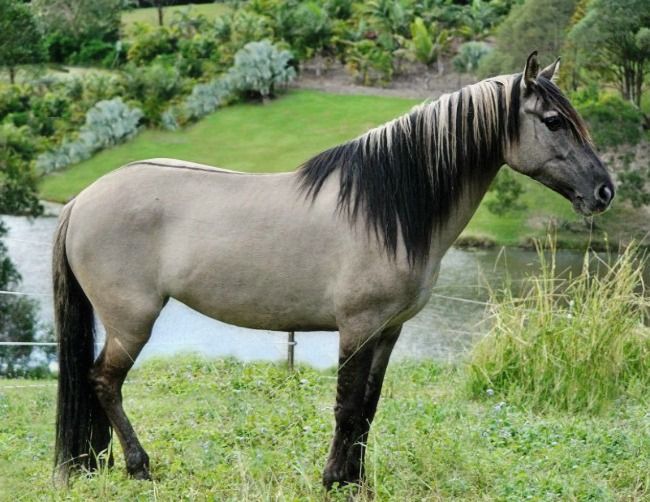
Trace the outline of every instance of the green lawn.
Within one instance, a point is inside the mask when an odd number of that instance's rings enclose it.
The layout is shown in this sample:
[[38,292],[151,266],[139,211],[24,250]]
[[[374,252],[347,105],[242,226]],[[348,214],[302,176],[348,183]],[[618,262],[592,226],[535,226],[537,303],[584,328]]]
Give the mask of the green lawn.
[[[132,373],[125,386],[125,407],[150,457],[154,482],[127,480],[119,447],[114,470],[74,480],[68,492],[54,490],[51,483],[55,382],[11,380],[0,381],[0,500],[208,500],[231,501],[266,500],[310,501],[327,500],[319,482],[333,427],[334,373],[301,368],[291,376],[282,365],[179,358],[150,363]],[[465,394],[463,377],[457,368],[427,363],[395,363],[389,367],[383,395],[370,439],[367,459],[368,487],[376,496],[361,496],[360,501],[453,500],[463,501],[582,500],[647,500],[650,493],[650,424],[647,413],[647,401],[626,397],[598,416],[559,413],[535,414],[495,396],[472,402]],[[329,500],[346,500],[342,492]],[[35,384],[31,389],[7,387]]]
[[[40,185],[41,196],[46,200],[67,201],[103,174],[131,161],[155,157],[168,157],[196,161],[232,169],[253,172],[275,172],[295,169],[300,163],[326,148],[342,142],[407,111],[417,102],[413,100],[372,96],[337,95],[314,91],[293,91],[266,105],[254,104],[240,104],[222,109],[187,129],[174,132],[147,130],[130,142],[100,153],[87,161],[46,177]],[[546,233],[548,220],[552,220],[559,224],[558,237],[560,244],[566,246],[580,245],[589,238],[589,232],[579,216],[574,214],[570,203],[532,180],[519,176],[526,189],[522,199],[527,208],[498,217],[481,206],[465,232],[465,236],[483,238],[505,245],[519,244],[531,237],[540,237]],[[642,234],[648,230],[635,213],[616,204],[614,210],[596,220],[613,240]],[[595,231],[595,240],[602,239],[602,232]]]
[[[210,3],[206,4],[195,4],[172,6],[164,7],[164,23],[167,24],[174,19],[174,13],[180,11],[186,10],[190,8],[193,15],[202,14],[212,21],[216,17],[229,10],[229,7],[222,3]],[[132,25],[137,22],[154,25],[158,25],[158,15],[157,8],[152,7],[146,8],[139,8],[126,11],[122,16],[122,22],[127,30]]]

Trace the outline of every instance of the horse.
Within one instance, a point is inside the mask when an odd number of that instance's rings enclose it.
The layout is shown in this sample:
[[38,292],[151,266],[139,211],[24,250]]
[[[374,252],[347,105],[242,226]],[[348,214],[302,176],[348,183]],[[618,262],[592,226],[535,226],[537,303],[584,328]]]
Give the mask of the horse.
[[[363,481],[365,445],[377,408],[387,364],[404,322],[414,316],[428,301],[443,256],[470,219],[502,165],[506,164],[565,196],[583,216],[606,210],[615,194],[612,179],[594,151],[586,125],[554,82],[559,70],[559,59],[540,71],[536,51],[529,56],[521,73],[490,78],[414,107],[410,112],[347,142],[316,155],[292,172],[277,174],[246,174],[173,159],[152,159],[128,164],[98,179],[63,208],[55,235],[53,266],[55,317],[60,368],[56,426],[55,475],[67,484],[71,470],[112,463],[112,456],[98,454],[107,450],[114,429],[123,449],[127,473],[135,479],[150,479],[149,459],[122,407],[122,385],[168,299],[173,298],[210,317],[242,327],[283,331],[339,330],[340,336],[333,438],[321,481],[327,487]],[[105,344],[95,359],[94,319],[96,314],[106,330]]]

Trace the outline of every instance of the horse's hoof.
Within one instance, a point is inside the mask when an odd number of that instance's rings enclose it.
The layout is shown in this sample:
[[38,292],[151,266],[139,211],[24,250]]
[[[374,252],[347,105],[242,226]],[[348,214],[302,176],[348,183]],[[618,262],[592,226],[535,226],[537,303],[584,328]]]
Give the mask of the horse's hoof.
[[354,474],[350,474],[346,469],[342,468],[330,467],[328,465],[323,474],[323,484],[327,491],[330,491],[337,482],[340,487],[350,484],[360,484],[360,479],[358,473]]
[[136,480],[147,481],[151,481],[152,479],[148,469],[143,467],[141,469],[133,471],[134,472],[129,472],[129,476],[134,479]]

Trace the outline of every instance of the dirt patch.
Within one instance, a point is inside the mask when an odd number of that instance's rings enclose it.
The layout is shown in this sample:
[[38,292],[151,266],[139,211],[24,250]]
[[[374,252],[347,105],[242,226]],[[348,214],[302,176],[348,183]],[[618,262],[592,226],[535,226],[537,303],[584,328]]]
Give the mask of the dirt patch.
[[454,72],[446,72],[441,75],[434,69],[430,69],[423,65],[412,64],[407,67],[389,83],[384,86],[367,86],[359,85],[352,74],[338,61],[329,61],[319,58],[315,58],[302,64],[299,77],[293,85],[298,88],[312,89],[341,94],[354,94],[399,97],[417,99],[436,99],[443,94],[455,91],[468,84],[474,83],[479,80],[471,75],[465,75]]

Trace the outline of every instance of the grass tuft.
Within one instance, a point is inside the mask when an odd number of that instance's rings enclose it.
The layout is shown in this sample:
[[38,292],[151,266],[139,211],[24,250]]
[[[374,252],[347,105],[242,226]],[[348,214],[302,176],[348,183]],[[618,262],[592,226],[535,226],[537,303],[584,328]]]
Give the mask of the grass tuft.
[[642,274],[646,261],[634,246],[629,246],[619,255],[607,261],[590,252],[586,252],[581,272],[576,277],[557,275],[554,239],[548,239],[545,245],[537,245],[541,271],[526,279],[519,296],[509,286],[493,294],[491,304],[492,326],[488,335],[477,344],[471,353],[468,369],[468,386],[475,397],[496,394],[513,403],[518,403],[539,411],[555,410],[599,412],[616,398],[634,390],[647,388],[650,383],[650,330],[643,325],[648,306]]

